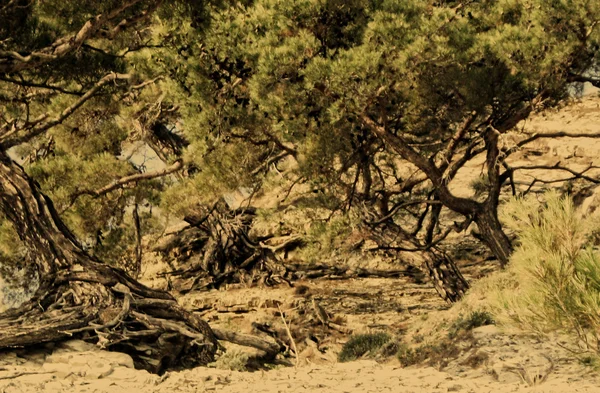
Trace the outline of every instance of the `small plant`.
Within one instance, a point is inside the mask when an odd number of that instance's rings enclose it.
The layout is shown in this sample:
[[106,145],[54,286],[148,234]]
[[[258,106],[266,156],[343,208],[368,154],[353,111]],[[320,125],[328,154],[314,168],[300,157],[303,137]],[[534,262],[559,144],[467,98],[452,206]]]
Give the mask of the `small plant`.
[[597,355],[585,355],[587,356],[583,356],[579,357],[579,362],[585,366],[590,367],[597,370],[600,369],[600,360]]
[[413,341],[418,344],[419,344],[425,341],[425,337],[421,334],[416,334],[415,336],[414,334]]
[[446,339],[434,344],[433,343],[423,344],[415,348],[410,348],[405,344],[400,346],[396,356],[403,367],[406,367],[417,364],[425,363],[431,366],[435,366],[442,368],[446,366],[449,360],[457,358],[460,353],[460,349],[452,342]]
[[467,332],[479,327],[488,325],[495,324],[495,321],[493,317],[489,312],[485,311],[474,311],[467,317],[460,316],[451,326],[448,333],[449,338],[452,339],[456,338],[462,331]]
[[391,339],[391,336],[385,333],[373,333],[369,334],[353,335],[348,342],[343,346],[342,350],[338,356],[338,362],[346,362],[358,359],[366,354],[373,355],[385,344]]
[[470,186],[475,192],[475,196],[477,197],[482,195],[489,189],[490,185],[487,175],[482,175],[478,177],[471,181]]
[[403,367],[407,367],[418,363],[425,359],[420,359],[418,355],[414,349],[409,347],[405,344],[400,345],[400,346],[396,356],[399,361]]
[[249,354],[243,351],[235,349],[230,349],[222,355],[214,362],[208,365],[215,368],[224,370],[241,371],[247,371],[247,366],[249,358]]

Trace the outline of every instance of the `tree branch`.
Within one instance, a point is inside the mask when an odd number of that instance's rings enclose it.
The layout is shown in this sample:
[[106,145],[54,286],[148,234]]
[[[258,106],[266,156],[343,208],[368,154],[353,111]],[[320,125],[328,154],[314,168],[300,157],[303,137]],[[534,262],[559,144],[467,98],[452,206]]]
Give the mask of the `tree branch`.
[[[42,115],[30,122],[27,122],[20,127],[13,124],[13,128],[0,137],[0,145],[5,150],[18,145],[22,144],[43,133],[49,129],[61,123],[71,115],[86,102],[90,99],[104,86],[111,82],[115,82],[118,80],[131,80],[132,74],[122,74],[112,73],[105,76],[101,79],[89,90],[84,94],[74,103],[65,109],[56,117],[50,120],[46,120],[49,116],[47,113]],[[21,132],[26,130],[26,133]]]
[[429,160],[411,147],[400,137],[389,132],[383,127],[377,124],[365,114],[361,114],[360,117],[364,125],[386,142],[390,144],[395,151],[403,158],[416,166],[431,180],[443,203],[451,209],[459,213],[467,215],[473,214],[478,208],[479,204],[475,201],[453,195],[444,183],[442,175],[439,169]]
[[183,167],[182,161],[178,160],[172,165],[161,170],[135,174],[123,177],[105,186],[95,190],[86,189],[75,192],[71,197],[71,201],[68,207],[72,206],[76,199],[83,195],[89,195],[95,198],[99,197],[117,189],[121,188],[131,183],[135,183],[144,180],[149,180],[165,176],[178,171]]
[[45,83],[37,83],[24,80],[19,80],[0,75],[0,80],[3,81],[15,84],[19,86],[38,88],[42,89],[46,89],[70,95],[80,96],[84,94],[83,92],[70,90],[63,88],[59,86],[50,85]]
[[141,2],[143,0],[131,0],[124,3],[119,7],[109,12],[97,15],[89,20],[74,34],[60,38],[50,45],[39,50],[23,55],[15,51],[0,51],[0,74],[8,74],[38,67],[44,64],[65,56],[79,49],[83,43],[90,39],[100,35],[110,38],[128,26],[146,17],[156,9],[162,1],[160,0],[151,1],[149,8],[140,14],[120,21],[117,25],[107,32],[102,30],[105,25],[111,21],[117,18],[130,8]]
[[567,79],[568,82],[578,82],[583,83],[587,82],[591,83],[594,87],[600,88],[600,79],[591,77],[584,76],[582,75],[570,74]]
[[[558,170],[565,171],[573,175],[573,177],[567,179],[563,179],[560,181],[565,181],[578,179],[582,179],[596,184],[600,184],[600,178],[594,178],[584,174],[591,170],[596,169],[600,169],[600,166],[589,164],[585,170],[581,171],[577,171],[567,167],[561,166],[560,161],[553,165],[528,165],[515,167],[511,167],[512,171],[521,170]],[[548,181],[538,180],[536,181],[545,183],[556,182],[555,180]]]
[[506,157],[511,154],[520,148],[538,139],[570,138],[600,138],[600,133],[570,133],[562,131],[557,131],[559,132],[540,133],[527,134],[531,136],[516,143],[513,147],[509,148],[504,151]]

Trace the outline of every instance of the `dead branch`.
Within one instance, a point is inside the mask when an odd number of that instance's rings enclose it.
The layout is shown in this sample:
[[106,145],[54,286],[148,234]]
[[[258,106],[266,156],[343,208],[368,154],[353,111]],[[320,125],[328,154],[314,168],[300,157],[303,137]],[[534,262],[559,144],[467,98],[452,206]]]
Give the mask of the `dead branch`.
[[441,202],[436,200],[415,200],[417,201],[412,201],[395,204],[387,215],[378,219],[374,221],[364,221],[368,225],[378,225],[388,220],[394,216],[397,212],[399,210],[406,207],[415,205],[426,204],[428,205],[441,204]]
[[477,112],[473,111],[458,128],[453,136],[448,143],[446,149],[443,159],[442,169],[445,170],[444,166],[448,167],[451,162],[457,148],[460,142],[462,142],[465,135],[470,128],[477,116]]
[[216,338],[225,341],[244,346],[256,348],[264,352],[266,358],[274,359],[279,352],[281,351],[282,347],[274,341],[268,341],[251,335],[243,334],[219,328],[212,328]]
[[179,160],[170,166],[160,170],[149,172],[135,174],[123,177],[101,188],[94,190],[79,190],[72,195],[69,206],[72,206],[76,199],[84,195],[89,195],[95,198],[99,197],[115,190],[123,187],[132,183],[136,183],[140,181],[153,179],[166,176],[180,170],[183,166],[182,160]]
[[577,171],[565,166],[560,165],[560,160],[556,164],[552,165],[526,165],[522,166],[512,167],[512,171],[523,170],[554,170],[565,171],[573,175],[572,177],[564,179],[556,180],[551,180],[545,181],[541,179],[536,178],[537,182],[547,183],[545,184],[582,179],[591,182],[591,183],[600,184],[600,178],[596,178],[586,175],[585,174],[591,170],[596,169],[600,169],[600,166],[596,166],[591,163],[582,171]]
[[522,147],[536,140],[541,139],[571,138],[600,138],[600,133],[591,133],[587,132],[581,133],[572,133],[561,131],[556,132],[549,132],[528,134],[529,136],[525,139],[518,142],[513,146],[509,148],[503,150],[504,155],[507,156],[513,153]]

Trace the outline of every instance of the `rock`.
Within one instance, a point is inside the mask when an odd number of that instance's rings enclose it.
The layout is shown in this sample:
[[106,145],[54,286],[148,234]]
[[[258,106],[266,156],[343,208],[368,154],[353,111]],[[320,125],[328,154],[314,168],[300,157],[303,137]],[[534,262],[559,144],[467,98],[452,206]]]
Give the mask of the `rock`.
[[107,362],[114,366],[122,366],[127,368],[134,369],[134,363],[132,357],[124,353],[119,352],[101,351],[99,355]]
[[92,362],[88,363],[89,370],[86,372],[85,377],[87,379],[99,379],[107,377],[111,375],[115,371],[112,365],[101,361]]
[[57,377],[63,379],[68,377],[74,374],[81,375],[77,373],[81,371],[77,368],[73,368],[73,367],[66,363],[62,363],[46,362],[42,367],[43,372],[51,373]]

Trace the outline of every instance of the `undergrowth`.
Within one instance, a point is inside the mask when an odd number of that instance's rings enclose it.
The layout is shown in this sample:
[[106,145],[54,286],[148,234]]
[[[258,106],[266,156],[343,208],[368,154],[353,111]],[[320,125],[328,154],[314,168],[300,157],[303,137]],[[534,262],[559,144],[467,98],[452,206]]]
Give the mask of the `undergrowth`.
[[[474,298],[485,290],[487,306],[499,323],[544,337],[556,332],[563,333],[573,338],[571,351],[581,359],[586,358],[588,363],[595,363],[588,356],[597,357],[600,353],[600,313],[600,254],[597,248],[599,228],[598,214],[586,215],[575,207],[570,197],[562,197],[556,192],[550,192],[544,195],[545,202],[541,204],[535,197],[517,198],[504,207],[501,217],[505,226],[517,234],[519,244],[512,256],[506,271],[477,284],[470,296]],[[469,295],[464,301],[469,302]]]
[[386,333],[371,333],[365,334],[353,335],[343,347],[338,356],[338,362],[346,362],[358,359],[365,355],[374,356],[380,348],[381,348],[391,340],[391,336]]
[[230,349],[224,353],[214,362],[208,365],[215,368],[224,370],[241,371],[248,371],[248,363],[250,356],[247,352],[235,349]]
[[479,327],[488,325],[495,324],[495,321],[491,313],[487,311],[473,311],[466,317],[461,315],[450,327],[448,332],[448,336],[452,339],[460,335],[461,332],[467,332]]

